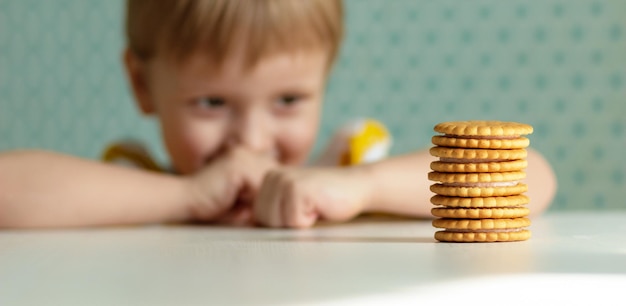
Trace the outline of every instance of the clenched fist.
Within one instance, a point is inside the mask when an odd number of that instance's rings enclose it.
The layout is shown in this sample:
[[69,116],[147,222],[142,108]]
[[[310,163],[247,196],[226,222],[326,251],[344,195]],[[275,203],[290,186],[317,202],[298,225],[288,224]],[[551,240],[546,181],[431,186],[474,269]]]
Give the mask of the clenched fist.
[[367,209],[370,189],[368,174],[360,168],[350,167],[348,168],[279,168],[270,171],[264,178],[254,204],[254,219],[261,225],[273,227],[289,227],[302,228],[311,227],[319,219],[334,221],[346,221],[356,216]]

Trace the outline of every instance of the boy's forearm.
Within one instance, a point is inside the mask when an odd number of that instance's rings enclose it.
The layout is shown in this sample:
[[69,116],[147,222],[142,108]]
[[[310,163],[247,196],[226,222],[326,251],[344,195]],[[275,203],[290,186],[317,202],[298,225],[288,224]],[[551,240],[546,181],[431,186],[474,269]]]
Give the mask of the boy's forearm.
[[58,227],[133,224],[182,221],[189,219],[188,205],[190,201],[186,183],[183,178],[167,175],[113,166],[49,152],[14,152],[0,155],[0,227]]
[[370,195],[366,198],[370,199],[365,206],[367,211],[374,212],[380,212],[418,217],[431,217],[430,210],[432,206],[429,201],[432,194],[429,189],[431,184],[426,175],[430,170],[430,162],[435,159],[429,155],[427,150],[417,152],[390,158],[376,163],[368,164],[363,166],[368,181]]
[[[369,201],[365,206],[367,211],[375,211],[421,217],[432,217],[430,211],[432,207],[429,200],[434,194],[430,191],[430,187],[434,182],[428,180],[427,173],[431,171],[430,163],[436,159],[426,150],[416,152],[388,159],[380,162],[362,166],[366,175],[370,192],[368,197]],[[528,166],[525,170],[527,174],[525,182],[529,187],[527,194],[531,200],[527,207],[531,210],[531,215],[538,215],[542,213],[549,207],[553,200],[557,189],[557,180],[554,170],[545,158],[534,149],[528,148]]]

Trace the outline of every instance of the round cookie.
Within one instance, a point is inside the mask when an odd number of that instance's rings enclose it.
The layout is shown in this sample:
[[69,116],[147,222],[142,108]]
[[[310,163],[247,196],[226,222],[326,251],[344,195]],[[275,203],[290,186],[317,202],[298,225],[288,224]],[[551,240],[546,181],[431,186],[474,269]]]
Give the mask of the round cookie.
[[533,128],[531,125],[515,122],[497,121],[473,120],[471,121],[465,121],[445,122],[437,124],[433,129],[437,132],[451,135],[472,136],[515,136],[531,134],[533,132]]
[[494,197],[518,195],[528,191],[528,186],[523,183],[519,183],[514,186],[496,187],[464,187],[448,186],[438,183],[430,186],[431,191],[439,195],[454,197]]
[[428,179],[432,181],[438,181],[444,183],[466,183],[471,184],[476,183],[509,182],[522,180],[526,177],[526,173],[522,171],[514,171],[510,172],[479,173],[460,173],[438,172],[432,172],[428,173]]
[[526,195],[522,194],[518,195],[495,197],[452,197],[437,195],[431,197],[430,202],[435,205],[450,207],[486,208],[507,207],[515,207],[528,204],[530,200]]
[[434,236],[436,240],[443,242],[504,242],[523,241],[528,240],[531,236],[531,232],[528,230],[519,230],[521,231],[503,232],[459,232],[437,231]]
[[509,149],[524,148],[528,147],[530,142],[528,138],[524,137],[510,138],[459,138],[448,136],[432,136],[432,143],[438,146],[448,147],[467,148],[494,149]]
[[525,159],[527,156],[527,151],[524,149],[475,149],[455,148],[436,146],[429,149],[430,154],[435,157],[444,158],[487,161],[494,160],[512,160]]
[[439,219],[432,220],[432,225],[437,228],[442,228],[456,230],[471,231],[486,230],[517,229],[530,226],[531,222],[528,218],[518,218],[496,219],[462,219],[443,218]]
[[430,167],[432,170],[440,172],[500,172],[519,171],[526,168],[528,163],[523,159],[516,160],[497,162],[473,163],[449,162],[435,161],[431,162]]
[[476,219],[494,218],[501,219],[519,218],[528,216],[530,211],[527,207],[518,207],[496,208],[446,208],[439,207],[431,209],[432,215],[436,217],[447,218]]

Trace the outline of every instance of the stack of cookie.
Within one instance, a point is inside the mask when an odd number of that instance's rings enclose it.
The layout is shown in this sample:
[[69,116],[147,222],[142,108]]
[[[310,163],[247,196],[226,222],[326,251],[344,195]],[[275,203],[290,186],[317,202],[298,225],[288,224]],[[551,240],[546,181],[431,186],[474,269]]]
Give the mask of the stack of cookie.
[[523,194],[529,188],[522,181],[526,176],[525,169],[527,165],[526,156],[529,139],[523,136],[534,132],[531,125],[513,122],[491,121],[461,121],[440,123],[435,126],[434,131],[444,134],[432,137],[432,142],[435,146],[430,149],[430,154],[440,159],[431,163],[432,172],[428,174],[429,180],[437,182],[430,188],[436,195],[431,198],[431,203],[438,206],[430,211],[438,219],[433,220],[433,227],[445,229],[435,233],[435,239],[448,242],[478,242],[519,241],[529,239],[531,234],[527,228],[531,223],[527,217],[530,212],[525,205],[529,203],[529,198]]

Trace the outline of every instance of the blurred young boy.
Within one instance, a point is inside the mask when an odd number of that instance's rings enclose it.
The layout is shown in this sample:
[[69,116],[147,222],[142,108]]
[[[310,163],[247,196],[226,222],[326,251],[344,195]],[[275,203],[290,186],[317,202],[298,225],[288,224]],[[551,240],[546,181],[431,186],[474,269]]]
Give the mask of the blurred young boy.
[[[339,0],[240,0],[176,1],[128,0],[126,25],[128,44],[124,54],[124,63],[136,103],[143,113],[154,116],[160,123],[162,137],[171,161],[171,173],[131,169],[44,151],[25,151],[7,152],[0,155],[0,227],[49,227],[184,222],[254,223],[275,227],[310,227],[318,220],[347,221],[364,212],[381,212],[418,217],[430,217],[428,172],[431,158],[426,150],[371,163],[350,167],[304,167],[317,135],[325,86],[343,36],[343,5]],[[551,168],[538,153],[529,150],[528,184],[534,213],[541,213],[551,202],[555,189],[555,180]]]

